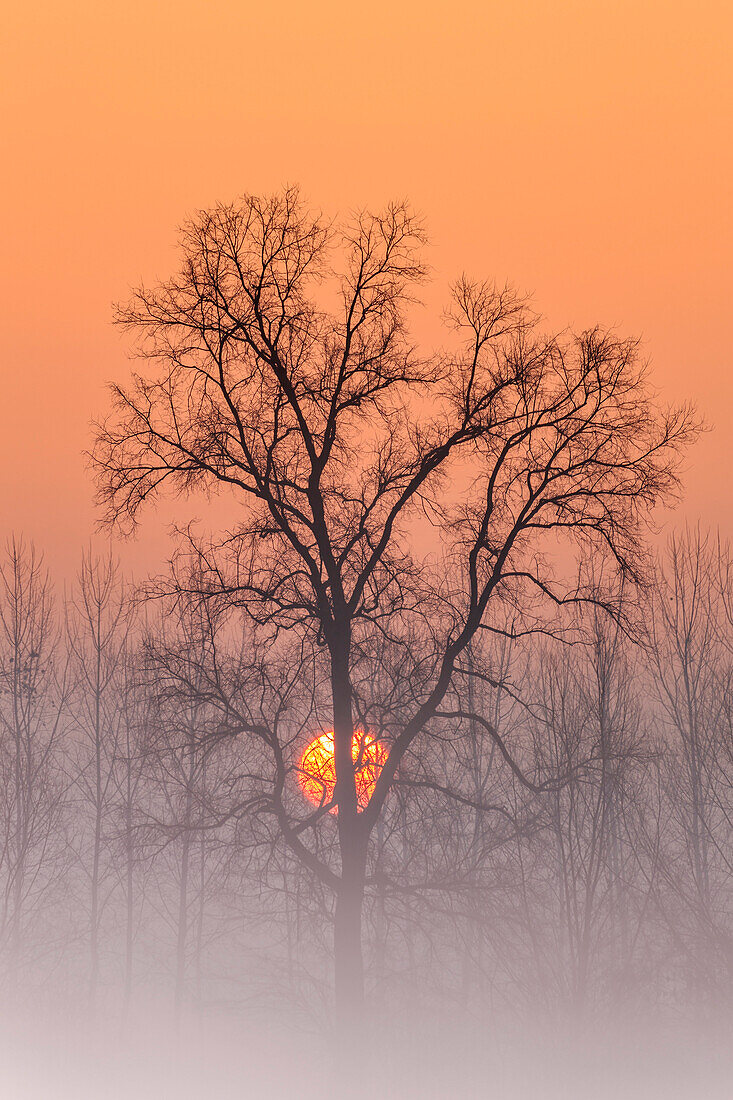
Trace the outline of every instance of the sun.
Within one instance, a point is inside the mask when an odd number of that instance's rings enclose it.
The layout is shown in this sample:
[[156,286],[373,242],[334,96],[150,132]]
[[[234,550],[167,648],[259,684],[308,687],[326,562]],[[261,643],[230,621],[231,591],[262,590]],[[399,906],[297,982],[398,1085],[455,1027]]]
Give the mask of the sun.
[[[332,799],[335,786],[334,739],[333,731],[326,731],[312,740],[301,755],[299,766],[299,783],[306,798],[317,806],[323,805]],[[352,758],[356,768],[355,779],[358,806],[361,811],[366,807],[373,791],[379,774],[387,759],[387,752],[383,745],[370,734],[362,732],[354,735],[352,743]],[[334,807],[328,812],[336,813],[338,807]]]

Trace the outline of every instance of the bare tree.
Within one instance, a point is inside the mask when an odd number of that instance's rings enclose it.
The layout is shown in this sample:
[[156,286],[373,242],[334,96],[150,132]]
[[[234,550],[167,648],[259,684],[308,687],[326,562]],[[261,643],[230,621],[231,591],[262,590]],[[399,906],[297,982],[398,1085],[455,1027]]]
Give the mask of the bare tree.
[[586,646],[545,653],[536,673],[542,686],[541,718],[533,725],[534,755],[545,775],[565,775],[565,783],[551,786],[544,797],[544,821],[548,844],[540,844],[539,857],[546,870],[538,877],[544,896],[538,910],[533,942],[542,945],[538,989],[560,995],[560,1002],[581,1018],[604,997],[607,1005],[626,992],[633,939],[632,924],[637,874],[628,833],[630,815],[646,777],[645,768],[649,754],[627,642],[617,624],[595,613]]
[[216,634],[209,619],[209,605],[168,604],[153,628],[149,628],[144,639],[144,666],[146,689],[150,702],[144,751],[146,772],[155,794],[140,822],[159,867],[168,871],[158,875],[162,905],[174,937],[173,992],[174,1009],[177,1025],[196,994],[201,1000],[203,984],[203,954],[214,924],[207,907],[215,893],[224,889],[228,853],[221,850],[233,842],[225,827],[234,817],[228,811],[236,792],[231,757],[219,737],[211,734],[221,725],[219,711],[209,703],[209,685],[203,670],[217,667]]
[[76,678],[73,709],[76,738],[76,762],[75,783],[80,802],[91,814],[91,831],[82,830],[82,841],[90,840],[90,850],[79,852],[89,883],[89,947],[90,953],[89,996],[92,1009],[96,1001],[100,963],[100,928],[105,905],[119,881],[111,855],[110,819],[118,758],[125,720],[122,704],[125,694],[121,676],[125,666],[124,656],[130,623],[130,603],[119,577],[118,568],[110,554],[102,558],[88,551],[83,554],[76,587],[71,596],[67,611],[67,638]]
[[673,536],[660,566],[658,583],[649,616],[652,668],[668,742],[665,779],[669,803],[668,832],[663,863],[668,890],[662,902],[667,921],[687,961],[691,984],[698,994],[728,988],[733,966],[733,934],[730,921],[731,879],[730,752],[730,604],[730,577],[726,549],[698,529]]
[[123,1013],[126,1018],[130,1009],[133,987],[135,943],[137,930],[141,920],[140,905],[142,892],[139,873],[146,866],[144,844],[138,834],[144,819],[141,804],[147,776],[147,758],[148,730],[151,725],[152,700],[145,690],[145,680],[139,647],[131,646],[129,636],[120,655],[118,682],[121,729],[117,747],[114,772],[116,829],[112,844],[115,855],[121,858],[121,874],[124,896],[124,916]]
[[[188,533],[203,580],[195,595],[246,609],[260,640],[261,676],[278,647],[318,653],[334,742],[336,781],[333,804],[317,810],[324,829],[336,808],[338,862],[320,852],[311,821],[288,795],[299,743],[263,713],[239,713],[236,728],[258,740],[272,767],[267,806],[291,849],[335,896],[334,943],[336,997],[341,1019],[358,1019],[363,997],[361,924],[370,840],[402,765],[431,728],[470,719],[467,709],[444,706],[467,648],[496,602],[509,602],[524,614],[517,631],[552,628],[552,607],[599,598],[549,556],[559,544],[583,558],[608,557],[630,579],[639,575],[645,511],[676,490],[676,456],[696,432],[689,411],[661,412],[650,399],[635,343],[597,329],[575,336],[545,336],[525,302],[510,290],[463,278],[454,286],[448,315],[456,345],[444,354],[423,354],[409,337],[409,306],[425,276],[422,227],[405,205],[390,205],[383,214],[360,213],[339,228],[308,212],[293,189],[265,200],[254,197],[199,213],[183,229],[181,272],[153,290],[141,289],[119,313],[119,322],[136,335],[149,367],[128,386],[113,386],[114,413],[99,430],[93,458],[106,522],[123,526],[136,523],[142,507],[167,490],[185,494],[199,488],[229,492],[241,511],[224,539],[206,542]],[[359,807],[352,748],[357,727],[358,689],[379,640],[386,639],[389,661],[410,687],[382,727],[388,754],[366,808]],[[490,722],[477,714],[474,719],[516,774],[523,774]],[[415,531],[421,517],[430,523],[432,557]]]
[[30,926],[48,913],[49,895],[59,888],[65,864],[66,844],[64,821],[66,791],[57,760],[68,693],[66,665],[59,647],[50,581],[41,559],[32,547],[12,537],[0,569],[0,765],[2,769],[1,813],[3,826],[0,853],[2,888],[0,931],[9,954],[10,984],[15,993],[25,950],[30,948]]

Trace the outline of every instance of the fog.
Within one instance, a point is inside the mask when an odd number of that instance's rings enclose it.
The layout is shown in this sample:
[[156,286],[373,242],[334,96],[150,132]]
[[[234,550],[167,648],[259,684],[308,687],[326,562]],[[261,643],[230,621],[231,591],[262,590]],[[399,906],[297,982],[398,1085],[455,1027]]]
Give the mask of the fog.
[[[733,775],[733,630],[729,551],[701,532],[679,532],[629,610],[633,631],[605,615],[586,616],[584,632],[514,643],[498,632],[471,650],[471,719],[427,740],[419,756],[407,760],[373,834],[362,924],[366,996],[358,1026],[344,1033],[333,997],[333,893],[283,841],[265,794],[276,779],[254,734],[234,726],[256,688],[261,715],[274,703],[251,678],[251,638],[243,654],[240,617],[216,623],[173,602],[140,600],[108,559],[85,555],[75,586],[64,595],[55,592],[39,552],[16,540],[2,564],[2,965],[4,1096],[16,1098],[274,1097],[343,1095],[344,1072],[352,1095],[367,1097],[721,1097],[730,1095],[731,941],[731,779]],[[298,762],[311,734],[324,726],[318,684],[301,668],[282,740],[288,759],[285,805],[294,822],[311,812],[298,781]],[[322,812],[308,842],[325,862],[335,859],[338,816]],[[360,688],[363,700],[386,691],[383,669]],[[504,756],[478,719],[490,717],[511,753]],[[226,698],[226,714],[212,688],[213,666]]]
[[[458,1030],[453,1013],[450,1018],[398,1026],[399,1038],[382,1033],[361,1049],[348,1094],[362,1098],[495,1097],[507,1100],[582,1098],[649,1100],[700,1097],[723,1100],[730,1095],[731,1063],[729,1033],[722,1026],[661,1021],[579,1029],[572,1038],[564,1028],[524,1024],[511,1032],[486,1020],[467,1022]],[[328,1036],[291,1031],[274,1021],[268,1029],[240,1016],[217,1013],[176,1037],[158,1018],[140,1016],[134,1028],[104,1028],[87,1020],[84,1024],[63,1020],[8,1021],[3,1028],[3,1095],[19,1100],[40,1100],[51,1096],[60,1100],[151,1100],[174,1095],[184,1100],[207,1096],[230,1100],[243,1097],[327,1097],[343,1095],[335,1079]]]

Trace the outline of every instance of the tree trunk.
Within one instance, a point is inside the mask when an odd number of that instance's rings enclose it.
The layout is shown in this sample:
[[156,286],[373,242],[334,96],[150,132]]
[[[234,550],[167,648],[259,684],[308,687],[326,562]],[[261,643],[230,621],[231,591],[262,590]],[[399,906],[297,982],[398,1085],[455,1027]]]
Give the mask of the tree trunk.
[[101,712],[101,682],[102,678],[101,663],[101,604],[97,604],[96,622],[95,682],[94,689],[94,763],[95,767],[93,851],[90,890],[90,959],[89,1004],[91,1011],[95,1010],[99,975],[100,878],[103,812],[102,745]]
[[189,826],[186,825],[183,837],[183,848],[180,868],[177,929],[176,940],[176,966],[174,1000],[176,1027],[180,1024],[185,991],[188,926],[188,890],[190,843],[191,839]]
[[189,878],[192,836],[193,789],[195,767],[194,750],[194,733],[192,727],[189,731],[189,742],[190,760],[186,788],[179,885],[177,931],[176,935],[176,964],[174,1002],[176,1028],[180,1027],[182,1013],[185,996],[189,923]]
[[357,836],[350,840],[345,852],[342,841],[342,881],[337,894],[334,927],[335,994],[337,1018],[339,1028],[350,1034],[362,1024],[364,1001],[364,974],[361,936],[366,854],[366,844]]
[[341,861],[341,880],[337,891],[334,924],[334,967],[337,1026],[343,1037],[342,1047],[352,1048],[347,1036],[352,1036],[362,1023],[364,1000],[364,979],[361,931],[368,835],[359,816],[352,752],[354,734],[349,663],[349,645],[348,632],[344,630],[331,650],[332,662],[332,687],[334,726],[334,759],[336,779],[335,796],[338,802],[338,826]]
[[126,855],[126,902],[125,955],[123,1013],[126,1019],[129,1013],[132,990],[134,938],[134,886],[133,841],[132,798],[130,780],[130,758],[128,747],[127,772],[127,786],[125,811]]

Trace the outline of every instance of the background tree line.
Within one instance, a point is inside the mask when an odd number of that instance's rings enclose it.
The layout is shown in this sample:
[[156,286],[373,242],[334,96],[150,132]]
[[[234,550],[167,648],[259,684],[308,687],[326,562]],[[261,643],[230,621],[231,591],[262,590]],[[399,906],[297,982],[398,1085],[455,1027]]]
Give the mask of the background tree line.
[[[733,575],[729,546],[694,529],[673,536],[644,586],[617,585],[614,616],[593,606],[563,608],[551,631],[538,627],[519,638],[506,605],[472,641],[442,708],[450,717],[429,729],[419,752],[404,754],[375,832],[366,867],[363,929],[367,1004],[384,1019],[442,1010],[484,1019],[536,1011],[578,1019],[610,1012],[713,1015],[730,1002],[733,967],[732,872],[733,829]],[[328,678],[320,646],[274,639],[265,653],[245,610],[200,597],[205,584],[199,558],[181,558],[155,600],[125,584],[111,558],[87,553],[67,594],[55,593],[40,553],[19,538],[7,544],[0,572],[0,938],[5,1005],[83,1007],[122,1018],[138,1005],[153,1003],[179,1017],[233,1010],[246,1016],[312,1022],[329,1018],[335,892],[298,857],[279,820],[285,806],[293,837],[328,868],[337,857],[337,816],[305,803],[297,782],[298,755],[316,730],[331,727]],[[419,690],[416,652],[374,650],[362,652],[354,673],[357,722],[384,738]]]

